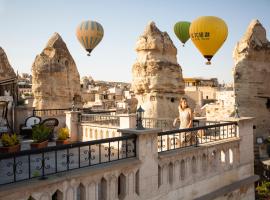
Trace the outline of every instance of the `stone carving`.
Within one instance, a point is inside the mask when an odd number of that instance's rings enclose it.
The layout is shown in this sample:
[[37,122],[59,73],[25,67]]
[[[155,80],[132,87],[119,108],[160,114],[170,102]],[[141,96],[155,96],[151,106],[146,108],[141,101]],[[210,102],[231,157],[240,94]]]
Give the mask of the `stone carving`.
[[16,76],[16,75],[8,60],[7,56],[4,50],[0,47],[0,81],[3,80],[13,78],[17,77]]
[[[33,106],[37,109],[65,108],[69,108],[72,106],[72,102],[75,96],[76,101],[81,96],[80,85],[80,77],[75,63],[71,55],[68,50],[67,46],[58,33],[54,33],[52,37],[49,40],[46,46],[42,52],[36,57],[32,67],[32,89],[34,97],[34,101]],[[78,104],[80,102],[75,102]]]
[[[139,38],[136,44],[137,58],[132,70],[133,79],[132,84],[132,88],[138,100],[138,106],[142,106],[145,111],[145,117],[162,118],[172,118],[178,115],[178,111],[177,108],[179,96],[184,94],[184,82],[182,76],[182,71],[180,66],[177,62],[176,53],[177,55],[177,50],[169,36],[166,32],[161,32],[156,26],[154,22],[150,22],[147,26],[143,34]],[[158,98],[161,96],[166,98]]]
[[236,100],[238,107],[240,117],[248,116],[251,117],[255,117],[255,124],[256,129],[254,131],[257,136],[261,135],[267,136],[270,132],[270,106],[268,102],[270,102],[270,89],[269,85],[270,79],[270,43],[266,37],[266,31],[262,25],[258,20],[253,20],[250,24],[243,38],[237,44],[234,50],[233,55],[235,65],[233,70]]

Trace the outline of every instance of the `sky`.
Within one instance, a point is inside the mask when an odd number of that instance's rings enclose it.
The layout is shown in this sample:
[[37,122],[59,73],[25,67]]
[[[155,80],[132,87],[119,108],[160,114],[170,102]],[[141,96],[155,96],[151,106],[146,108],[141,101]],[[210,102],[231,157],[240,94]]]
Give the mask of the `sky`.
[[[232,71],[234,64],[232,56],[233,49],[237,43],[243,36],[248,26],[252,19],[258,19],[266,29],[268,40],[270,29],[270,0],[258,0],[254,1],[248,0],[195,0],[191,1],[175,0],[100,0],[48,0],[44,1],[32,0],[0,0],[0,46],[4,49],[13,68],[20,73],[31,73],[31,68],[36,56],[41,53],[47,42],[54,32],[58,32],[65,42],[76,64],[81,77],[90,75],[95,80],[132,82],[132,66],[136,60],[135,44],[149,22],[154,21],[159,29],[168,33],[178,51],[177,56],[178,63],[181,65],[182,71],[184,77],[189,77],[218,78],[220,83],[224,83],[233,82]],[[205,65],[205,60],[190,39],[183,48],[173,31],[174,24],[179,21],[189,21],[191,22],[201,16],[216,16],[221,18],[226,22],[229,31],[227,39],[212,60],[212,65],[208,66]],[[76,27],[84,20],[93,20],[102,24],[104,31],[104,35],[103,39],[100,43],[93,51],[89,58],[75,36]]]

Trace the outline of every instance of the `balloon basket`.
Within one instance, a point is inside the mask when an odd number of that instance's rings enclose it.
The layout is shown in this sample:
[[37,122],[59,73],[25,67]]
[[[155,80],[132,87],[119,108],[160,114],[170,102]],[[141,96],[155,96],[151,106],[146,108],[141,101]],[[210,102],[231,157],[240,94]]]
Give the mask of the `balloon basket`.
[[211,65],[211,63],[212,62],[208,61],[204,64],[209,65]]

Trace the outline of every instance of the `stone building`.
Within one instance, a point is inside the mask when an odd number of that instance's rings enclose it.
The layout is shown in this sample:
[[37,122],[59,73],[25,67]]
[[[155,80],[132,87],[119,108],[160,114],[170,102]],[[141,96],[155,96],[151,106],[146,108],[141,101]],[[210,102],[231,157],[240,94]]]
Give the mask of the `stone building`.
[[235,95],[233,90],[224,90],[222,91],[217,91],[216,94],[216,102],[214,103],[206,104],[206,105],[202,107],[202,109],[205,113],[207,120],[220,120],[235,116],[235,110],[234,112],[235,106]]
[[37,109],[45,109],[70,108],[72,105],[72,103],[74,96],[78,104],[80,104],[81,93],[80,88],[80,76],[77,69],[75,62],[72,57],[68,50],[67,46],[58,33],[54,33],[52,37],[49,40],[46,46],[42,52],[36,57],[32,67],[32,90],[34,97],[34,101],[33,106]]
[[241,117],[248,116],[255,117],[254,128],[254,132],[256,136],[262,136],[267,137],[270,133],[270,89],[269,85],[270,79],[270,43],[266,37],[266,30],[258,20],[253,20],[248,27],[248,28],[242,39],[237,44],[234,50],[233,55],[235,65],[233,69],[236,100],[236,102],[238,105],[239,113]]
[[178,111],[177,107],[179,102],[179,97],[184,94],[184,84],[181,67],[177,62],[176,53],[177,55],[177,50],[169,36],[166,32],[161,32],[156,26],[154,22],[150,22],[147,26],[143,34],[139,38],[136,44],[137,58],[132,68],[132,73],[133,77],[132,84],[132,90],[135,93],[138,100],[138,104],[145,110],[144,116],[152,118],[173,118],[178,115]]

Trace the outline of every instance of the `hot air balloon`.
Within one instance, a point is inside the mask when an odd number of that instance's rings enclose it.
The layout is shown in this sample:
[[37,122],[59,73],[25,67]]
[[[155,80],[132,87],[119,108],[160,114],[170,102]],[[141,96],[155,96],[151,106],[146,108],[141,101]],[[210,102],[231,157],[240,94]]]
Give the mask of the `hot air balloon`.
[[227,37],[228,33],[228,29],[226,23],[221,19],[217,17],[213,16],[202,16],[193,21],[191,24],[189,31],[190,36],[192,41],[201,53],[208,61],[206,64],[209,65],[212,63],[210,62],[212,58],[225,41]]
[[84,21],[80,23],[76,30],[76,34],[77,38],[81,44],[85,49],[85,50],[89,52],[88,55],[89,56],[92,51],[99,43],[102,39],[104,34],[103,27],[98,22],[87,20],[89,21]]
[[187,41],[188,41],[190,37],[189,32],[190,22],[184,21],[181,21],[177,22],[174,26],[174,32],[177,37],[183,44],[183,47],[186,42]]

